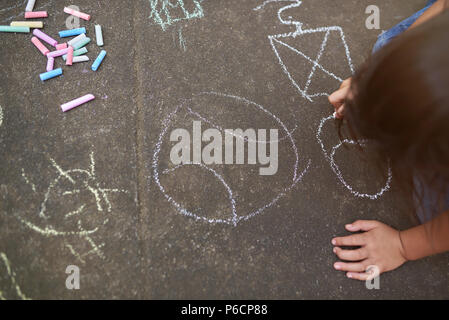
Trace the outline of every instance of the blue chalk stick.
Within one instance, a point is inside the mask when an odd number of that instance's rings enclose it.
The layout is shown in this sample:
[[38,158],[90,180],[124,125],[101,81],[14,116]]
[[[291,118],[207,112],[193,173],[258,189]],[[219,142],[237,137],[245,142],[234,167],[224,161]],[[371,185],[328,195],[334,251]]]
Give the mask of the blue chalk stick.
[[56,77],[62,75],[62,68],[60,68],[44,73],[40,74],[40,79],[43,81]]
[[98,71],[97,70],[101,64],[106,55],[106,51],[104,50],[102,50],[94,62],[92,66],[92,70],[94,71]]
[[83,26],[82,28],[72,29],[61,31],[59,32],[59,36],[62,38],[66,37],[77,36],[81,34],[86,33],[86,30]]

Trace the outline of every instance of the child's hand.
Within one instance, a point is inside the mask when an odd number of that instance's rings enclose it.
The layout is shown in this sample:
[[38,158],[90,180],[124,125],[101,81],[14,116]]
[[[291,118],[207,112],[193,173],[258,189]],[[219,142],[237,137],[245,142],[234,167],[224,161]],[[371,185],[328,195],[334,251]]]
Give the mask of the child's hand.
[[[398,231],[378,221],[367,221],[359,220],[350,225],[346,225],[346,229],[351,232],[365,231],[364,233],[356,234],[344,237],[338,237],[331,240],[334,246],[334,253],[341,259],[350,262],[335,262],[334,268],[341,271],[347,271],[347,277],[364,281],[368,279],[371,274],[366,272],[367,268],[373,265],[378,267],[379,274],[385,272],[393,270],[397,268],[407,261],[404,257],[404,252]],[[340,246],[360,246],[361,248],[353,250],[343,250]]]
[[341,85],[340,88],[329,96],[329,101],[334,107],[336,112],[336,116],[338,120],[343,118],[344,110],[344,103],[349,93],[349,91],[351,84],[352,78],[347,78],[349,79],[344,80]]

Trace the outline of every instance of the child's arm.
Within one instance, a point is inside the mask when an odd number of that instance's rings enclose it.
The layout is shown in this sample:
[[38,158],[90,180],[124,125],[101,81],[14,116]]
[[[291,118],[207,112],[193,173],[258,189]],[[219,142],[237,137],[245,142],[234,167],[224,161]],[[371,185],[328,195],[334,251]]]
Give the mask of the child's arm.
[[427,10],[411,25],[409,29],[413,28],[431,19],[442,12],[446,9],[449,8],[449,0],[439,0],[436,2]]
[[438,253],[449,251],[449,211],[440,215],[427,223],[405,231],[400,232],[400,238],[401,236],[405,256],[407,260],[415,260]]

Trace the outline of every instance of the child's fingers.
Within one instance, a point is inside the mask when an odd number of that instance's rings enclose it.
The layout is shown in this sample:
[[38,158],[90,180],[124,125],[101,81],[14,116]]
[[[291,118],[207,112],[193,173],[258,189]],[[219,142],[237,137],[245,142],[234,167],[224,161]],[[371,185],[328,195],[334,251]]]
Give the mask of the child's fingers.
[[329,102],[336,108],[338,108],[343,104],[348,92],[349,88],[343,88],[336,91],[329,96]]
[[356,235],[352,235],[344,237],[340,237],[334,238],[331,243],[335,246],[362,246],[365,244],[365,240],[362,234],[354,234]]
[[334,268],[337,270],[342,271],[354,272],[356,273],[365,271],[365,264],[361,263],[362,262],[356,263],[349,263],[337,262],[334,264]]
[[358,220],[351,224],[349,224],[345,226],[347,230],[352,232],[363,231],[369,231],[379,226],[380,223],[378,221],[372,220]]
[[362,281],[366,281],[366,280],[370,279],[371,274],[364,272],[348,272],[347,275],[348,278],[354,279]]
[[334,248],[334,252],[341,260],[352,261],[360,261],[365,259],[368,257],[368,253],[366,249],[362,248],[355,250],[344,250],[340,248],[336,247]]

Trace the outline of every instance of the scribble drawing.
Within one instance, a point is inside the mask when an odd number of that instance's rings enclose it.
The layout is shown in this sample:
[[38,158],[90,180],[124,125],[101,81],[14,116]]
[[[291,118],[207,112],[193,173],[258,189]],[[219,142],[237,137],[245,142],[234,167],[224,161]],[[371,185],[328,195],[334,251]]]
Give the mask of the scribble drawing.
[[352,140],[344,139],[346,140],[341,141],[335,146],[332,149],[330,153],[327,151],[321,138],[323,128],[325,123],[331,120],[335,120],[333,114],[332,116],[326,117],[321,120],[316,136],[321,148],[325,158],[329,161],[331,168],[336,175],[338,179],[354,196],[362,198],[368,198],[372,200],[378,199],[380,197],[387,191],[390,189],[392,178],[392,170],[390,166],[388,167],[387,180],[385,186],[381,188],[381,190],[374,194],[368,194],[357,191],[351,186],[347,183],[334,159],[337,150],[344,145],[355,145],[359,144],[365,147],[369,142],[365,140],[357,142]]
[[[62,237],[65,245],[70,252],[83,263],[86,256],[93,255],[104,258],[102,250],[104,243],[97,244],[93,237],[99,230],[109,222],[109,215],[112,211],[113,206],[110,199],[110,195],[116,193],[130,193],[126,190],[102,188],[96,176],[94,153],[90,153],[90,166],[89,170],[83,169],[78,169],[64,170],[54,159],[50,158],[51,163],[58,175],[49,185],[44,195],[44,198],[40,205],[37,216],[40,222],[36,224],[32,222],[29,218],[18,217],[24,226],[46,237]],[[64,205],[67,201],[80,194],[84,194],[86,201],[90,201],[94,203],[93,208],[88,208],[89,203],[79,203],[76,208],[65,213],[54,210],[48,210],[49,202],[60,204],[64,207],[60,210],[67,210]],[[73,242],[80,239],[84,240],[90,249],[82,253],[78,253],[75,248],[79,241]],[[36,190],[35,185],[31,183],[22,170],[22,175],[35,193]],[[54,222],[58,226],[53,226]]]
[[[8,290],[8,292],[12,289],[17,297],[18,299],[27,300],[32,300],[26,296],[22,291],[16,280],[16,275],[11,266],[11,264],[8,258],[5,253],[1,252],[0,253],[0,265],[3,264],[6,272],[6,275],[9,280],[10,284],[10,288],[0,288],[0,300],[7,300],[7,294],[2,290]],[[0,268],[0,272],[1,270],[3,273],[3,268]],[[13,299],[17,299],[15,298],[10,298]]]
[[[323,27],[312,29],[303,29],[303,23],[299,21],[295,21],[290,17],[284,19],[283,14],[286,10],[300,7],[303,2],[299,0],[268,0],[252,10],[257,11],[262,10],[265,6],[271,3],[279,3],[284,2],[289,4],[279,9],[277,13],[277,17],[281,24],[294,27],[294,31],[275,35],[269,35],[268,38],[279,63],[283,71],[294,86],[303,97],[312,103],[314,97],[323,96],[329,96],[328,92],[309,93],[310,86],[318,69],[329,77],[335,80],[337,85],[350,75],[337,75],[324,67],[320,64],[320,60],[327,47],[328,41],[331,36],[337,36],[340,40],[345,52],[346,62],[351,75],[354,71],[354,67],[352,63],[350,52],[342,28],[338,26]],[[390,189],[392,177],[391,169],[389,166],[387,180],[385,185],[377,194],[367,194],[358,191],[347,183],[334,159],[336,151],[344,145],[353,145],[357,142],[350,140],[345,140],[333,147],[330,153],[327,151],[321,138],[323,126],[326,122],[334,119],[334,115],[321,119],[316,136],[316,137],[325,158],[329,163],[333,172],[335,173],[339,181],[356,197],[372,199],[377,199]],[[306,82],[301,85],[297,83],[292,74],[285,64],[283,59],[280,54],[277,46],[284,47],[288,49],[300,58],[306,60],[311,66]],[[296,48],[291,45],[286,43],[286,39],[294,39],[298,37],[319,33],[317,34],[323,34],[323,39],[316,57],[312,58],[303,53],[304,48]],[[365,146],[370,142],[362,140],[361,144]]]
[[[192,101],[192,99],[185,101],[174,110],[163,122],[163,128],[159,136],[153,156],[153,165],[154,179],[158,187],[165,197],[177,210],[181,214],[188,217],[214,224],[226,224],[236,226],[240,222],[248,220],[260,214],[277,203],[291,191],[303,178],[308,171],[311,164],[311,159],[304,163],[305,168],[300,172],[299,165],[300,161],[299,157],[299,153],[291,133],[280,119],[262,106],[245,98],[232,95],[214,92],[202,92],[195,96],[214,96],[232,100],[239,103],[247,108],[254,108],[260,112],[264,113],[270,117],[279,125],[285,136],[278,141],[287,140],[295,157],[295,162],[292,168],[291,176],[291,180],[285,188],[278,194],[273,197],[269,196],[266,204],[256,209],[246,213],[238,212],[237,207],[238,200],[235,197],[233,191],[223,176],[214,169],[203,164],[183,164],[169,170],[162,170],[159,168],[160,164],[160,155],[162,146],[167,136],[168,129],[176,114],[183,109],[193,116],[209,123],[217,129],[223,131],[221,127],[212,123],[211,121],[192,110],[189,105]],[[170,190],[163,185],[160,180],[161,175],[170,174],[185,166],[196,166],[208,172],[222,184],[229,200],[229,204],[231,213],[228,218],[216,218],[212,219],[201,215],[193,211],[185,208],[170,195]],[[238,139],[244,137],[234,136]]]
[[164,31],[170,26],[182,21],[188,20],[197,19],[204,17],[204,12],[201,3],[205,0],[188,0],[194,8],[190,13],[185,4],[184,0],[149,0],[151,7],[151,12],[149,18],[153,20],[155,24],[158,24],[162,29]]
[[[268,36],[269,41],[281,67],[293,85],[304,98],[312,103],[314,97],[321,96],[326,96],[330,94],[323,92],[310,92],[310,86],[318,70],[325,74],[329,77],[339,82],[343,81],[342,75],[338,75],[330,71],[321,64],[320,60],[327,47],[328,41],[330,37],[338,37],[344,47],[347,63],[352,74],[354,71],[349,49],[345,39],[344,33],[341,27],[337,26],[331,26],[312,29],[303,29],[303,24],[298,21],[293,21],[290,16],[286,21],[282,16],[284,11],[292,8],[301,7],[302,1],[298,0],[269,0],[254,9],[256,11],[263,9],[267,4],[275,2],[286,2],[291,3],[278,10],[278,20],[285,25],[292,26],[296,29],[292,32],[273,35]],[[278,49],[281,45],[297,55],[298,59],[305,59],[310,66],[310,70],[306,82],[299,84],[286,65]],[[291,45],[286,43],[285,39],[293,39],[316,33],[323,35],[323,39],[319,50],[315,58],[310,57],[301,51],[301,48],[296,48]]]

